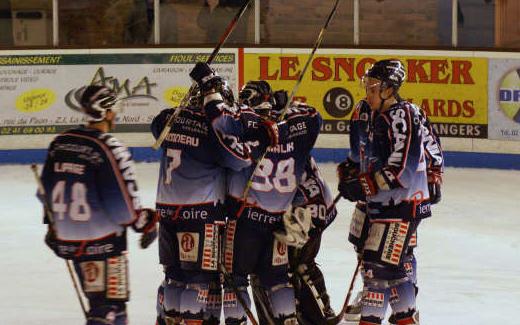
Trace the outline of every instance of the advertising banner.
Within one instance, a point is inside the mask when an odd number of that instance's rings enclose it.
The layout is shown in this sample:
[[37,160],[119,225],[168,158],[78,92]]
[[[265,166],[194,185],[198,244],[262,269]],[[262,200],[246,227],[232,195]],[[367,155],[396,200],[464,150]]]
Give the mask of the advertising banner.
[[520,140],[520,60],[506,59],[490,59],[489,65],[489,138],[497,140]]
[[[162,109],[176,106],[187,92],[192,82],[188,74],[197,61],[205,61],[210,53],[198,53],[192,50],[177,50],[173,53],[112,53],[108,50],[91,53],[67,54],[56,51],[49,55],[32,53],[23,55],[0,55],[0,135],[57,133],[85,122],[84,115],[78,112],[81,88],[89,84],[104,85],[114,90],[123,101],[123,111],[118,114],[117,132],[148,132],[151,120]],[[237,50],[225,50],[214,59],[213,68],[230,82],[230,86],[237,92]]]
[[[319,110],[325,120],[321,133],[347,133],[350,116],[355,104],[366,95],[361,85],[361,78],[365,72],[375,61],[386,58],[398,58],[405,64],[408,78],[399,93],[405,99],[415,103],[424,109],[441,136],[468,138],[487,138],[487,109],[488,101],[487,90],[488,80],[487,59],[477,58],[430,56],[406,56],[354,55],[342,50],[335,50],[333,54],[316,53],[305,75],[296,95],[296,99],[305,101]],[[285,89],[291,92],[309,56],[308,52],[285,50],[281,53],[263,53],[249,48],[244,55],[244,81],[261,79],[269,81],[275,90]]]

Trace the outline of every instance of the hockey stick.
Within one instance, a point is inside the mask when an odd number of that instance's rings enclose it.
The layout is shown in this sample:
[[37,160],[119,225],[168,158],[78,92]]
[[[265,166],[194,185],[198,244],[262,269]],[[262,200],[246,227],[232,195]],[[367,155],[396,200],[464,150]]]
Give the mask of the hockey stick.
[[[47,196],[43,185],[38,173],[38,170],[36,164],[32,164],[31,169],[33,172],[38,187],[38,191],[43,198],[44,210],[49,222],[51,228],[54,232],[54,224],[55,224],[53,215],[50,203]],[[78,299],[85,318],[85,319],[89,320],[88,319],[87,311],[78,286],[70,261],[66,259],[65,262],[70,276]]]
[[328,321],[328,324],[335,325],[339,323],[343,318],[347,310],[349,301],[353,290],[354,284],[358,274],[361,267],[361,263],[362,259],[358,257],[358,260],[355,271],[352,277],[350,284],[344,303],[340,312],[336,317],[332,318]]
[[[174,122],[176,118],[180,113],[183,107],[187,105],[189,99],[194,91],[196,84],[197,83],[193,82],[189,90],[182,99],[177,109],[174,110],[173,114],[169,116],[163,129],[153,145],[152,144],[152,148],[156,150],[160,148],[161,144],[169,133]],[[255,0],[249,0],[244,3],[240,9],[231,21],[224,32],[215,48],[211,54],[206,61],[209,66],[212,62],[219,52],[222,46],[235,28],[239,20],[246,10],[249,4]]]
[[260,285],[258,277],[254,274],[251,274],[250,277],[251,287],[253,295],[254,302],[257,309],[257,315],[259,320],[262,324],[266,323],[270,325],[275,325],[274,316],[272,313],[272,309],[267,306],[268,300],[269,299],[264,289]]
[[[314,55],[321,43],[332,18],[337,10],[339,4],[339,0],[335,0],[335,4],[330,12],[324,25],[321,29],[317,39],[304,67],[300,74],[298,79],[289,96],[287,101],[280,115],[277,120],[277,122],[281,122],[284,118],[286,114],[294,96],[296,93],[311,62]],[[252,174],[247,183],[242,196],[244,207],[247,202],[247,198],[248,194],[253,182],[254,177],[259,167],[261,162],[265,157],[268,151],[267,149],[257,161],[257,164]]]
[[253,325],[259,325],[252,312],[245,301],[242,297],[231,274],[227,270],[223,259],[224,257],[223,250],[225,246],[225,237],[222,233],[225,229],[225,222],[215,222],[217,229],[218,239],[219,243],[218,262],[218,268],[220,272],[223,276],[225,281],[232,290],[236,296],[237,300],[244,310],[247,316]]

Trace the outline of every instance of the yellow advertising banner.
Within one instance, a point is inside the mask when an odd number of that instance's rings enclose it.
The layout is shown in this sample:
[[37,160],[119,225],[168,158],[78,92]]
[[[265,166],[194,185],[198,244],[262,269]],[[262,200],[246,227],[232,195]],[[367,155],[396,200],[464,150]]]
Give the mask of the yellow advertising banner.
[[[348,133],[347,127],[354,105],[365,96],[361,83],[361,78],[367,69],[377,60],[388,58],[399,58],[407,68],[407,80],[398,93],[405,99],[415,103],[424,109],[441,136],[473,138],[487,138],[488,78],[488,59],[477,58],[430,56],[400,56],[360,55],[342,54],[339,50],[337,54],[315,54],[295,97],[317,108],[324,118],[323,133]],[[292,90],[309,56],[307,53],[252,53],[246,52],[244,56],[243,75],[244,81],[261,79],[269,82],[275,90],[281,89]]]

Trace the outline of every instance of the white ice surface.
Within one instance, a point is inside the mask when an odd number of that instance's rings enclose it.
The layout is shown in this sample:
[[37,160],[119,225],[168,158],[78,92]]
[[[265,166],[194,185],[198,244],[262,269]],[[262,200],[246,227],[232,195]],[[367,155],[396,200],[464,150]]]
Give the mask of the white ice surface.
[[[433,208],[434,216],[424,222],[419,229],[418,272],[420,290],[418,300],[422,325],[457,325],[520,324],[518,312],[520,308],[520,190],[520,172],[482,169],[459,169],[447,168],[442,202]],[[41,223],[41,207],[35,197],[35,182],[29,166],[0,166],[0,247],[0,325],[60,325],[83,324],[82,314],[64,261],[55,257],[43,243],[45,228]],[[340,310],[356,261],[351,247],[346,241],[348,225],[353,205],[346,201],[340,201],[338,219],[325,233],[318,261],[322,266],[334,309]],[[156,290],[163,276],[158,262],[156,242],[147,251],[137,248],[137,235],[130,231],[130,272],[131,300],[129,304],[129,320],[132,325],[154,325]],[[159,164],[139,164],[137,170],[143,200],[146,206],[153,206]],[[331,164],[322,164],[322,172],[330,182],[331,189],[335,189],[335,167]],[[357,287],[362,282],[357,278]]]

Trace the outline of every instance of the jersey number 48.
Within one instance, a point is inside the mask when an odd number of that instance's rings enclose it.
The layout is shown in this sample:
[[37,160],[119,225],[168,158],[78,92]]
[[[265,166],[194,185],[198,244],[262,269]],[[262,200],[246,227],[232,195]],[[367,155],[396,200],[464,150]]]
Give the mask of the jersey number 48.
[[70,194],[70,198],[66,198],[66,191],[67,185],[65,180],[61,180],[56,183],[52,191],[52,209],[55,214],[57,214],[58,220],[63,220],[68,211],[68,214],[73,221],[78,221],[82,222],[87,221],[91,218],[91,209],[86,199],[87,189],[84,183],[78,182],[74,182],[71,187]]

